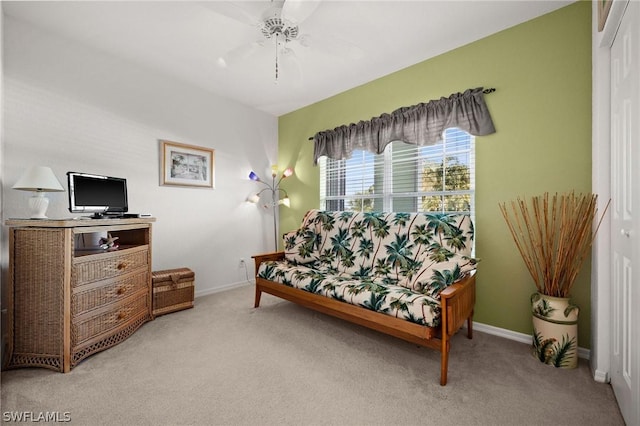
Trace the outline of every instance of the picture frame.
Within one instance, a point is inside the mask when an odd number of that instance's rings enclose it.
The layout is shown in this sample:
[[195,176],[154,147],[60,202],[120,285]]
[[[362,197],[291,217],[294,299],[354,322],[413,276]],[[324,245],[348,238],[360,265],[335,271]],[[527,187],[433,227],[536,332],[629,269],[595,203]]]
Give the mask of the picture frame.
[[189,187],[214,188],[215,160],[215,150],[213,149],[196,146],[165,140],[160,140],[161,150],[161,168],[160,172],[161,178],[159,183],[163,186],[182,186]]
[[598,30],[599,32],[603,31],[610,10],[613,2],[613,0],[597,0],[598,24]]

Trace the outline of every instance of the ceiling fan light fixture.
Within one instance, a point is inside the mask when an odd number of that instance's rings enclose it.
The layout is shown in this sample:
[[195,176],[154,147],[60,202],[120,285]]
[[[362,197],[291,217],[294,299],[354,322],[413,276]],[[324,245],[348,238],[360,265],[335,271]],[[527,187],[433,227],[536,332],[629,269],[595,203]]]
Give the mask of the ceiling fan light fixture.
[[283,36],[284,41],[287,42],[297,39],[299,32],[298,26],[290,22],[279,17],[271,17],[264,20],[260,26],[260,30],[265,38],[269,39],[273,37]]
[[272,5],[262,14],[260,22],[254,26],[262,35],[261,39],[253,42],[246,46],[235,49],[225,56],[217,59],[217,65],[221,68],[227,68],[235,63],[237,59],[242,59],[257,48],[264,47],[267,42],[274,43],[275,52],[275,84],[278,84],[281,58],[286,58],[290,62],[296,59],[295,51],[286,44],[292,41],[299,42],[301,46],[307,47],[311,44],[309,36],[300,33],[299,24],[311,15],[318,6],[321,0],[271,0]]

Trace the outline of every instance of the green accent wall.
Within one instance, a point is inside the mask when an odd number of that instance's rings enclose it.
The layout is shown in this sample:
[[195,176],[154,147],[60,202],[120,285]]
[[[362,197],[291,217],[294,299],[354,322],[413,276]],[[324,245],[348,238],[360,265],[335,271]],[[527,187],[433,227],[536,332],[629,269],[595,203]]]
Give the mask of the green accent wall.
[[[311,105],[279,117],[279,165],[295,167],[295,175],[282,183],[291,197],[291,209],[280,208],[280,229],[284,232],[297,228],[305,212],[319,206],[319,168],[313,165],[313,143],[307,139],[319,131],[373,117],[400,107],[412,105],[480,86],[497,88],[485,97],[497,130],[495,134],[476,138],[476,254],[480,259],[477,278],[477,300],[474,321],[531,335],[530,296],[536,289],[517,250],[498,207],[499,203],[521,197],[574,190],[580,192],[591,192],[591,3],[582,1],[568,6]],[[573,301],[581,308],[579,320],[579,346],[590,348],[590,265],[587,260],[574,286]]]

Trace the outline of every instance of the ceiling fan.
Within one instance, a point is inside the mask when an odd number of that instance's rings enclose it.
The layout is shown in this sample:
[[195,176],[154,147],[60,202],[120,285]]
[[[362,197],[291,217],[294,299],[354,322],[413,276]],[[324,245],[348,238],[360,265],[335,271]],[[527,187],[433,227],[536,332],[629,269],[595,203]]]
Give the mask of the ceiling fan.
[[280,71],[280,61],[282,57],[286,57],[293,61],[297,61],[291,42],[295,42],[304,47],[310,47],[310,36],[300,32],[300,24],[312,15],[320,4],[320,0],[272,0],[269,6],[257,17],[253,16],[244,6],[244,2],[227,2],[229,7],[218,9],[220,13],[256,28],[259,30],[260,38],[255,41],[233,49],[217,59],[218,67],[227,67],[241,59],[248,57],[258,49],[273,45],[275,57],[275,82],[278,82]]

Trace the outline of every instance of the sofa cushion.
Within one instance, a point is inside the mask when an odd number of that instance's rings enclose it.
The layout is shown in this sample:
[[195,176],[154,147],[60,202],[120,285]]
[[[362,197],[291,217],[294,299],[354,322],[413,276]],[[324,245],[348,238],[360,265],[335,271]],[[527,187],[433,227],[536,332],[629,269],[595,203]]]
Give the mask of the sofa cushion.
[[453,254],[449,259],[437,262],[425,262],[423,266],[416,271],[414,275],[403,280],[400,285],[430,296],[436,299],[440,299],[440,292],[449,286],[467,275],[475,269],[476,259],[465,256],[461,256],[457,254]]
[[261,264],[257,274],[258,277],[352,304],[429,327],[437,327],[440,323],[440,306],[439,301],[427,295],[418,293],[407,288],[389,283],[384,277],[376,276],[371,276],[359,278],[339,271],[329,272],[285,261],[268,261]]
[[309,210],[304,217],[301,226],[296,230],[284,234],[284,246],[285,258],[291,263],[295,265],[314,264],[318,259],[317,254],[318,250],[320,234],[317,230],[317,226],[315,222],[315,218],[317,210]]
[[312,266],[326,274],[363,278],[368,277],[421,292],[437,299],[440,291],[475,268],[476,259],[470,258],[474,235],[473,225],[468,215],[452,215],[433,213],[334,212],[317,210],[311,210],[306,214],[301,227],[285,236],[285,258],[293,264]]

